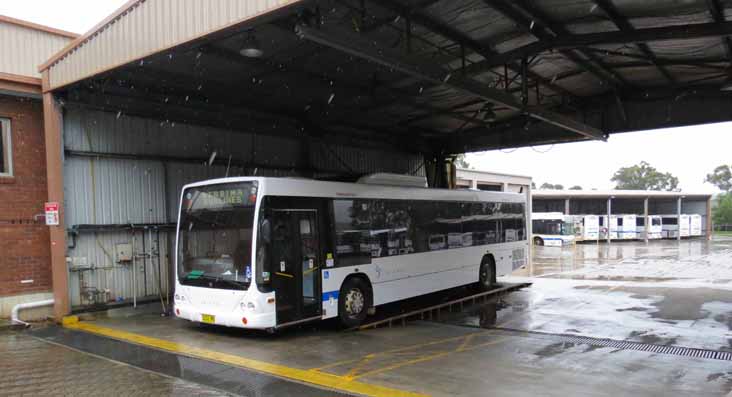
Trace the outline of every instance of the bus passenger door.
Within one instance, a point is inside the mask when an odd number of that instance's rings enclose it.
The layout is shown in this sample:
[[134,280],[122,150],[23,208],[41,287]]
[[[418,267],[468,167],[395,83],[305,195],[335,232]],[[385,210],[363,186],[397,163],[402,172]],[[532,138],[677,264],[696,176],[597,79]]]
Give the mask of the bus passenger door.
[[292,210],[278,209],[273,211],[273,286],[276,292],[277,321],[278,325],[318,316],[321,310],[319,269],[320,263],[320,244],[316,210]]

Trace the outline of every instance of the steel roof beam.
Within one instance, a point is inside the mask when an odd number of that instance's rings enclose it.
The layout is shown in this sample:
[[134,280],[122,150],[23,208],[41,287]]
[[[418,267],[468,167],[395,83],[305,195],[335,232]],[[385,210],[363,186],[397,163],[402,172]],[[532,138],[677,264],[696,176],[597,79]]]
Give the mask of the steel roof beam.
[[[484,0],[485,3],[516,23],[520,25],[528,32],[541,40],[550,40],[559,35],[565,35],[569,33],[564,27],[554,22],[542,11],[522,1],[490,0]],[[588,59],[586,60],[571,50],[561,50],[562,54],[580,67],[596,76],[604,83],[613,86],[626,86],[630,84],[620,74],[605,66],[601,60],[593,54],[585,52],[581,50],[579,51]]]
[[514,96],[493,88],[479,81],[462,76],[457,72],[453,73],[433,66],[428,61],[417,64],[412,61],[404,59],[402,54],[389,48],[375,46],[374,42],[345,30],[326,27],[314,28],[300,24],[295,28],[299,36],[308,40],[372,62],[437,85],[444,85],[452,89],[467,95],[481,98],[489,102],[522,112],[531,117],[593,139],[603,140],[607,138],[602,131],[567,117],[552,112],[542,107],[524,107]]
[[[713,18],[716,23],[722,23],[726,22],[724,8],[719,0],[707,0],[707,5],[711,14]],[[729,37],[725,37],[722,39],[725,49],[728,60],[732,61],[732,39]]]
[[[485,45],[469,37],[465,34],[440,22],[429,16],[422,13],[417,9],[401,5],[391,0],[368,0],[381,7],[396,13],[401,16],[410,18],[412,22],[416,23],[460,45],[462,45],[486,59],[491,59],[500,54]],[[539,82],[544,86],[557,93],[573,98],[576,96],[562,87],[554,84],[548,79],[536,73],[529,70],[528,77]],[[511,64],[514,62],[507,62],[511,70],[515,72],[520,72],[520,66]],[[502,64],[496,66],[502,66]]]
[[569,49],[600,45],[621,44],[628,44],[657,41],[680,40],[714,37],[724,37],[732,35],[732,22],[723,22],[721,23],[709,23],[639,29],[629,32],[619,31],[566,35],[550,39],[542,40],[510,50],[488,60],[478,62],[467,67],[466,72],[473,74],[489,69],[529,56],[552,50]]
[[[635,27],[631,25],[627,18],[620,13],[611,0],[594,0],[595,2],[605,13],[621,31],[630,32],[634,31]],[[677,83],[676,78],[662,65],[658,63],[656,56],[654,53],[646,43],[637,43],[638,47],[641,51],[656,67],[659,71],[670,83],[675,84]]]

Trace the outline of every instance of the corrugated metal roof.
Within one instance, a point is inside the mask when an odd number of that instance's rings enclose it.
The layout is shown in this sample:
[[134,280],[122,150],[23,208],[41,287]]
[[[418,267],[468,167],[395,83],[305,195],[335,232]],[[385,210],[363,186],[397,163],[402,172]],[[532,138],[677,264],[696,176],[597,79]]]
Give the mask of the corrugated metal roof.
[[50,89],[56,88],[95,74],[110,69],[195,39],[201,36],[251,19],[301,1],[300,0],[134,0],[126,4],[90,31],[76,40],[41,66],[41,70],[50,69]]
[[62,34],[62,32],[17,20],[0,15],[0,73],[36,78],[40,77],[37,67],[72,40],[71,33]]

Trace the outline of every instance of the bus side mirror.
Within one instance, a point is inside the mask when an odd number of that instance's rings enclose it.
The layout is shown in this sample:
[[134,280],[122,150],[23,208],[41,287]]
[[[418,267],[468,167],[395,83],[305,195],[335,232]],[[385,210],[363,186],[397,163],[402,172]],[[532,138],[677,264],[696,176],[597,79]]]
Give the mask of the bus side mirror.
[[270,244],[271,242],[271,226],[270,222],[268,218],[265,218],[261,223],[259,233],[260,233],[260,237],[265,244]]

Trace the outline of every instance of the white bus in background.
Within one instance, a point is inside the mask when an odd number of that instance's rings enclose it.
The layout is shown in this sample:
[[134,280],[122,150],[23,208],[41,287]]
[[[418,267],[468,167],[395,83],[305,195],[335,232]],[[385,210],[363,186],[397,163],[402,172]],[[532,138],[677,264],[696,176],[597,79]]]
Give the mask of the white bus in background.
[[[650,239],[662,239],[662,217],[658,215],[649,215],[648,219],[650,224],[649,226],[647,238]],[[637,234],[638,238],[646,238],[645,234],[646,230],[645,219],[647,219],[643,216],[637,216],[636,220],[637,230]]]
[[575,241],[574,221],[560,212],[548,212],[546,213],[532,213],[532,240],[534,245],[545,246],[561,246],[570,244]]
[[569,215],[564,218],[573,223],[575,234],[575,241],[595,241],[599,239],[599,215]]
[[[359,324],[380,305],[468,284],[479,283],[487,288],[496,284],[496,276],[505,275],[528,263],[528,243],[526,233],[526,198],[525,194],[402,187],[283,178],[242,177],[219,179],[186,185],[182,192],[176,237],[174,315],[190,321],[235,327],[271,330],[304,322],[337,317],[348,327]],[[450,230],[446,233],[438,220],[450,220]],[[459,232],[460,243],[448,241],[450,234]],[[473,234],[469,239],[463,232]]]
[[690,237],[690,217],[686,214],[682,214],[679,216],[675,215],[662,215],[662,238]]
[[609,223],[607,215],[599,216],[599,227],[600,231],[599,235],[599,239],[604,240],[608,239],[608,233],[610,239],[614,240],[618,239],[618,217],[614,215],[610,215]]
[[689,233],[691,237],[701,236],[703,235],[702,228],[702,216],[698,214],[689,214],[690,231]]
[[622,240],[632,240],[638,238],[637,223],[637,215],[629,214],[631,215],[625,214],[627,215],[617,215],[618,234],[618,238]]

